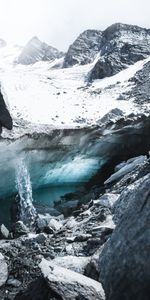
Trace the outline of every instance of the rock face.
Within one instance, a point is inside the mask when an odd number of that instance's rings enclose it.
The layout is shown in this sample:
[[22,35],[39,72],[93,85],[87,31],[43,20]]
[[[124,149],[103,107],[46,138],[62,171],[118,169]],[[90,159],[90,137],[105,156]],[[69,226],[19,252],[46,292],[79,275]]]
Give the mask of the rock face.
[[104,292],[102,287],[101,284],[85,276],[69,270],[58,266],[54,264],[43,259],[40,265],[41,269],[42,272],[50,288],[58,294],[63,300],[67,300],[71,299],[74,300],[78,299],[95,300],[104,300],[105,298]]
[[7,263],[5,261],[4,257],[0,252],[0,287],[4,285],[7,280],[8,276],[8,270]]
[[69,48],[64,60],[64,67],[70,67],[76,64],[80,64],[83,65],[92,62],[98,53],[100,48],[102,36],[102,32],[98,30],[87,30],[80,34],[79,36],[75,41]]
[[109,240],[104,247],[99,260],[99,267],[100,273],[99,280],[104,284],[107,300],[129,300],[133,299],[142,300],[149,300],[150,288],[149,284],[150,280],[150,258],[149,254],[150,244],[150,227],[148,226],[150,218],[150,176],[148,173],[139,184],[138,188],[132,188],[128,194],[128,206],[120,220],[116,229]]
[[63,52],[58,51],[56,48],[50,46],[45,43],[41,42],[37,37],[33,37],[24,48],[22,52],[18,58],[17,63],[23,64],[26,65],[33,64],[39,61],[49,61],[53,60],[57,58],[61,58],[64,55]]
[[148,61],[143,67],[141,70],[136,73],[134,77],[130,80],[134,85],[131,91],[127,93],[127,99],[131,99],[131,95],[134,99],[134,102],[141,105],[141,104],[145,104],[150,102],[150,79],[149,75],[150,71],[150,62]]
[[10,130],[12,129],[12,119],[9,112],[7,108],[2,94],[0,90],[0,133],[2,129],[2,127],[4,127]]
[[100,51],[100,57],[92,70],[90,74],[90,80],[99,79],[117,74],[120,71],[126,68],[130,65],[134,63],[147,57],[150,53],[150,30],[144,29],[136,26],[129,25],[118,23],[109,27],[103,32],[102,37]]

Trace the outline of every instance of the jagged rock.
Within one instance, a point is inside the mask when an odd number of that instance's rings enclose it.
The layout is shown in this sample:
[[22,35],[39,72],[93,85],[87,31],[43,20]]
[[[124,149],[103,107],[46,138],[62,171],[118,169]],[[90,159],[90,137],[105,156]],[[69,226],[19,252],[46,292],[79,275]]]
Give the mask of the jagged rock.
[[84,256],[79,257],[73,256],[69,255],[71,256],[57,257],[53,260],[53,263],[61,267],[63,267],[79,273],[84,274],[85,270],[85,269],[87,265],[90,261],[90,257],[82,257]]
[[0,252],[0,287],[4,285],[6,283],[8,276],[8,267],[4,257]]
[[132,94],[133,99],[134,97],[134,102],[140,105],[148,103],[150,103],[150,79],[149,75],[150,71],[150,61],[148,61],[143,67],[142,69],[137,72],[136,73],[130,80],[130,82],[134,84],[133,87],[130,92],[126,93],[126,95],[127,99],[130,99]]
[[43,275],[46,280],[49,287],[65,300],[70,299],[74,300],[78,299],[97,300],[103,299],[104,300],[105,298],[104,292],[101,284],[85,276],[75,272],[58,266],[50,262],[43,259],[41,263],[40,262],[40,267]]
[[38,234],[34,237],[31,239],[30,240],[32,244],[32,242],[40,244],[44,244],[44,242],[45,242],[47,238],[46,234],[42,233],[41,233],[39,234]]
[[13,227],[12,229],[14,237],[17,238],[20,236],[25,235],[29,233],[29,229],[26,227],[22,221],[20,221],[16,222],[14,225],[13,223]]
[[91,258],[91,259],[87,265],[85,269],[85,273],[84,274],[89,277],[95,280],[98,280],[99,276],[99,258],[103,248],[103,246],[95,252]]
[[149,56],[150,54],[149,45],[150,47],[150,30],[131,25],[116,23],[109,27],[103,32],[102,37],[100,51],[100,57],[91,71],[89,76],[91,80],[96,79],[100,79],[111,76],[117,73],[126,68],[130,65]]
[[120,168],[119,166],[119,170],[117,166],[117,171],[112,175],[105,181],[105,184],[109,184],[120,179],[122,177],[133,170],[138,166],[136,165],[139,165],[146,162],[147,158],[147,156],[141,156],[134,158],[130,159],[125,163],[121,163]]
[[33,37],[23,49],[22,53],[19,56],[17,60],[17,63],[28,65],[29,64],[33,64],[39,61],[43,61],[41,60],[48,61],[53,60],[57,58],[61,58],[64,54],[56,49],[56,48],[50,46],[45,43],[41,42],[37,37]]
[[118,200],[119,196],[118,194],[105,193],[105,194],[98,199],[99,200],[94,200],[94,204],[97,205],[103,206],[105,207],[112,208],[117,200]]
[[9,235],[9,231],[5,226],[3,223],[0,227],[0,238],[3,239],[8,239]]
[[14,278],[9,278],[7,282],[7,285],[10,286],[18,288],[22,283],[20,283],[22,282]]
[[99,280],[104,284],[107,300],[123,300],[128,299],[147,300],[149,299],[150,289],[149,283],[150,279],[150,258],[149,254],[150,244],[150,229],[149,225],[150,215],[150,176],[149,174],[142,178],[138,187],[131,189],[128,195],[128,201],[129,205],[120,219],[116,228],[108,242],[105,245],[99,259]]
[[98,53],[100,48],[101,40],[102,36],[102,32],[98,30],[87,30],[80,34],[79,36],[75,41],[69,48],[67,53],[65,57],[63,67],[70,67],[76,64],[80,64],[83,65],[92,62]]
[[50,223],[49,221],[48,227],[52,228],[54,231],[57,231],[61,229],[62,225],[60,222],[55,219],[51,218]]
[[12,120],[12,119],[8,110],[5,103],[4,98],[1,91],[0,92],[0,131],[2,127],[4,127],[10,130],[11,130],[13,125]]

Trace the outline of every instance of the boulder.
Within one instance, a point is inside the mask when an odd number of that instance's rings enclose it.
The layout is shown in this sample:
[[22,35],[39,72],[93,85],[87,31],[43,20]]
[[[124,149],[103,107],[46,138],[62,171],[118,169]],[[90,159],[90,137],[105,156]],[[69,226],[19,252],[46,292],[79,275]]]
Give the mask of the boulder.
[[128,191],[128,205],[124,213],[121,215],[116,228],[111,237],[105,245],[99,259],[99,281],[103,283],[106,294],[107,300],[134,300],[132,299],[141,300],[148,300],[150,293],[150,258],[149,254],[150,244],[150,228],[149,224],[150,218],[150,175],[148,174],[138,182],[138,186],[134,187]]
[[0,238],[3,239],[8,239],[9,235],[9,231],[5,226],[3,223],[0,227]]
[[13,225],[13,229],[12,229],[14,237],[15,238],[17,238],[23,235],[25,235],[29,233],[29,230],[26,226],[22,221],[19,221],[14,224]]
[[78,273],[84,274],[87,264],[89,263],[91,258],[89,257],[84,257],[82,256],[80,257],[68,255],[69,256],[59,257],[54,258],[53,263],[61,267],[63,267],[67,269],[69,269]]
[[95,300],[100,300],[105,299],[105,296],[104,291],[101,284],[85,276],[75,272],[56,265],[51,262],[47,261],[43,258],[40,264],[41,271],[43,275],[46,280],[49,287],[54,291],[64,300],[70,300],[70,299],[74,300],[78,299]]

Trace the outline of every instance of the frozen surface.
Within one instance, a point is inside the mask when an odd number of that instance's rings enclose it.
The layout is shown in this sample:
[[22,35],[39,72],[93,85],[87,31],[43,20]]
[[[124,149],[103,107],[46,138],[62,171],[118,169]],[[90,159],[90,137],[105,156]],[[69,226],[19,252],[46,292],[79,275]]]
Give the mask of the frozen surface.
[[66,127],[89,126],[97,124],[101,118],[112,109],[119,108],[126,114],[133,112],[138,112],[138,108],[133,102],[133,98],[129,101],[121,100],[117,100],[120,94],[131,88],[131,84],[127,81],[134,75],[136,71],[142,68],[149,58],[143,61],[140,61],[127,69],[114,76],[101,80],[97,80],[91,85],[87,84],[87,75],[93,66],[94,63],[83,66],[75,66],[67,69],[55,68],[56,65],[62,65],[62,59],[58,59],[52,62],[38,62],[30,66],[25,66],[13,63],[21,51],[19,47],[12,48],[14,47],[7,47],[0,49],[0,78],[2,89],[5,99],[9,106],[13,119],[22,119],[31,123],[42,124],[47,124],[56,127]]

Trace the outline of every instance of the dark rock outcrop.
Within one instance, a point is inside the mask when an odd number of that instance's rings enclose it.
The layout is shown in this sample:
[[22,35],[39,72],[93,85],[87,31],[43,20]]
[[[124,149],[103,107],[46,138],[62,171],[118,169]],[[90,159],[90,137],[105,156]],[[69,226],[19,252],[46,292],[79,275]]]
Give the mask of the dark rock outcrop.
[[99,279],[104,285],[106,296],[108,300],[131,300],[135,299],[138,300],[149,300],[150,290],[149,284],[150,280],[150,258],[149,254],[150,244],[150,229],[149,225],[150,215],[150,176],[148,173],[139,183],[138,188],[132,188],[128,194],[128,206],[110,239],[106,244],[100,256],[99,265],[100,274]]
[[39,61],[51,61],[57,58],[59,58],[63,57],[64,53],[62,52],[61,52],[55,48],[50,46],[45,43],[41,42],[37,37],[33,37],[27,44],[23,49],[17,60],[17,64],[18,63],[26,65],[33,64]]
[[109,27],[103,32],[102,37],[100,51],[100,57],[99,59],[90,73],[89,76],[91,80],[98,79],[102,79],[102,78],[111,76],[116,74],[120,71],[124,69],[138,61],[143,59],[150,55],[150,30],[148,29],[141,28],[137,26],[123,24],[117,23]]
[[2,129],[2,127],[8,128],[7,129],[11,130],[13,125],[12,120],[12,119],[9,112],[7,108],[2,94],[0,90],[0,133]]
[[[134,84],[132,90],[127,93],[126,94],[126,99],[130,99],[132,97],[134,98],[134,102],[135,102],[140,105],[147,104],[149,104],[150,102],[150,75],[149,77],[150,71],[150,61],[148,61],[148,62],[144,64],[143,68],[137,72],[136,73],[133,78],[130,79],[130,82]],[[124,94],[123,95],[124,97]]]
[[102,36],[102,32],[98,30],[87,30],[80,34],[79,36],[75,41],[69,48],[67,53],[65,57],[63,66],[66,67],[70,67],[76,64],[80,64],[83,65],[92,62],[98,53],[100,48]]

